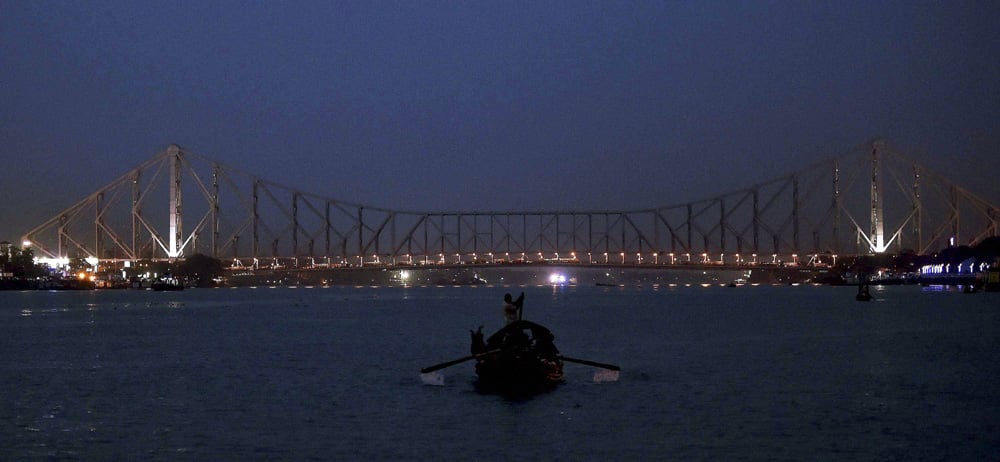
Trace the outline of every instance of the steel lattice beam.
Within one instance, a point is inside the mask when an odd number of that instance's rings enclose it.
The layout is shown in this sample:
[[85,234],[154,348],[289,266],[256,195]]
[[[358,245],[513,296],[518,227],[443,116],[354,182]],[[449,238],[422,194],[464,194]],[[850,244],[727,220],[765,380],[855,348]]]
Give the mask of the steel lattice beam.
[[[911,161],[882,142],[874,142],[775,179],[705,199],[642,210],[496,211],[426,212],[395,210],[342,201],[268,181],[213,161],[174,145],[25,234],[40,256],[130,259],[183,257],[198,253],[224,258],[252,260],[308,257],[329,263],[365,264],[387,260],[466,261],[483,258],[604,260],[628,263],[659,256],[714,259],[803,254],[860,254],[907,248],[923,254],[955,244],[969,244],[997,234],[1000,213],[994,204]],[[856,248],[843,236],[845,219],[855,235]]]

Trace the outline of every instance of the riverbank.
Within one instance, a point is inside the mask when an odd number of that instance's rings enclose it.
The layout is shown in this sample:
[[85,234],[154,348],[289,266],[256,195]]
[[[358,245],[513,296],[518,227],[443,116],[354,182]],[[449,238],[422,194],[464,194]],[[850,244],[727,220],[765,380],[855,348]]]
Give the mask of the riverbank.
[[94,282],[88,280],[70,279],[46,279],[42,280],[32,279],[28,280],[24,279],[4,279],[0,281],[0,290],[91,290],[96,288]]
[[504,285],[536,285],[623,286],[708,284],[725,285],[736,283],[764,284],[827,283],[842,281],[824,268],[790,268],[746,269],[730,267],[710,268],[675,268],[613,267],[582,265],[526,265],[522,266],[455,266],[443,268],[431,267],[395,267],[244,271],[224,277],[223,285],[238,287],[268,285],[359,285],[382,286],[475,285],[485,284]]
[[[498,285],[521,286],[556,285],[593,286],[708,285],[792,285],[796,284],[855,285],[856,281],[846,279],[830,268],[818,267],[760,267],[749,269],[730,267],[681,268],[617,267],[582,265],[543,265],[479,266],[468,265],[443,267],[377,267],[322,269],[273,269],[247,270],[231,273],[217,280],[216,285],[226,287],[280,286],[377,286],[381,287]],[[75,279],[51,280],[32,280],[0,279],[0,290],[80,290],[103,289],[147,289],[149,284],[113,284]],[[926,276],[910,275],[884,277],[870,281],[871,285],[982,285],[976,274]],[[184,284],[193,288],[195,283]]]

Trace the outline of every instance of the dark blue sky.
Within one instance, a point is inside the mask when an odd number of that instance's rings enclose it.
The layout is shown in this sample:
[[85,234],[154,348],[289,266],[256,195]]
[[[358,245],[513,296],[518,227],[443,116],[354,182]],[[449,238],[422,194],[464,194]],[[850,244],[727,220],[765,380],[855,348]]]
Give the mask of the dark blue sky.
[[745,186],[795,170],[879,135],[995,203],[1000,199],[1000,2],[821,2],[337,2],[59,2],[0,0],[0,140],[5,173],[0,182],[0,239],[12,240],[173,143],[278,182],[338,199],[406,210],[517,210],[624,209],[673,204]]

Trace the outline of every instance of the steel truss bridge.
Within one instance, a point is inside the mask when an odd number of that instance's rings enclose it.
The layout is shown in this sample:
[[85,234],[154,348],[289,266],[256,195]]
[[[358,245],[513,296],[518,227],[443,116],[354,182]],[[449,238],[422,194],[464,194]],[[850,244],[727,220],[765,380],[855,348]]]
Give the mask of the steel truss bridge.
[[922,255],[953,245],[971,244],[997,234],[1000,208],[912,160],[879,139],[775,179],[700,200],[638,210],[508,211],[430,212],[395,210],[339,200],[272,182],[173,145],[30,231],[23,238],[38,256],[121,260],[168,259],[204,254],[241,266],[335,267],[380,264],[451,264],[508,262],[520,260],[618,264],[724,263],[811,262],[830,257],[911,250]]

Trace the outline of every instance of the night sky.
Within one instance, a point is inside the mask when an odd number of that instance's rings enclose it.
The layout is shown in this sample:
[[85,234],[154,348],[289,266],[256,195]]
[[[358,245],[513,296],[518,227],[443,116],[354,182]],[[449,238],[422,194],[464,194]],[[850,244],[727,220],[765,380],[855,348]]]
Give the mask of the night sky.
[[675,204],[721,193],[785,174],[878,137],[995,203],[1000,197],[1000,1],[889,2],[662,2],[299,2],[147,1],[89,2],[0,0],[0,237],[9,242],[173,144],[271,180],[336,199],[396,209],[425,211],[630,209]]

